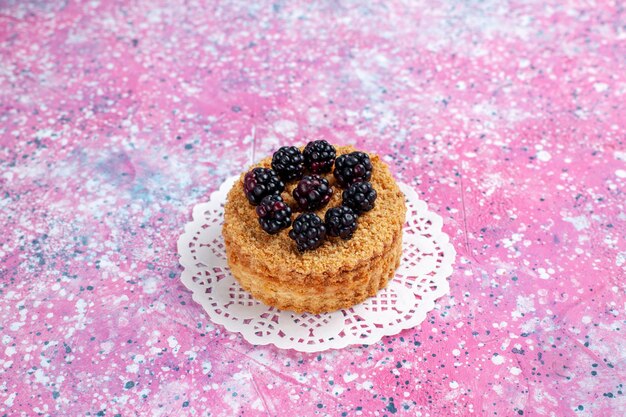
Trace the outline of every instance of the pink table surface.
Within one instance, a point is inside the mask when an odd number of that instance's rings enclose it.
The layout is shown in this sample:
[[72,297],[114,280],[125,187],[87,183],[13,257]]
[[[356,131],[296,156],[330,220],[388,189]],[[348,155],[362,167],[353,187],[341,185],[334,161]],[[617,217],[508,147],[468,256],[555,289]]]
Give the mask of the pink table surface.
[[[0,416],[314,416],[468,416],[626,416],[626,278],[626,10],[622,2],[560,1],[470,1],[370,2],[320,1],[308,5],[286,2],[72,1],[0,1]],[[202,202],[227,178],[278,147],[320,137],[384,155],[398,179],[413,184],[432,210],[440,214],[458,254],[450,290],[421,325],[374,344],[312,354],[255,346],[211,323],[179,280],[176,242],[196,203]]]

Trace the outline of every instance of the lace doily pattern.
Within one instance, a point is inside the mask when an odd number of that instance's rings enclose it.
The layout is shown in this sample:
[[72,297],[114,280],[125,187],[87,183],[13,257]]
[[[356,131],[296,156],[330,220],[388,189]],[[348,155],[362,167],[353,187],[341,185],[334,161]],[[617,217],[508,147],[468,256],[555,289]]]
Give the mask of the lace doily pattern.
[[373,344],[386,335],[396,334],[405,329],[414,327],[423,321],[437,299],[449,291],[448,278],[452,272],[455,251],[442,227],[442,217],[428,210],[427,206],[407,184],[398,184],[406,197],[407,215],[403,237],[403,253],[400,267],[386,288],[357,306],[330,313],[315,315],[305,313],[299,314],[266,306],[242,289],[229,271],[221,232],[226,195],[238,177],[233,177],[224,182],[220,188],[212,194],[209,202],[196,205],[193,211],[193,221],[186,225],[184,234],[178,240],[178,251],[181,264],[184,268],[181,278],[185,286],[193,292],[193,299],[205,309],[212,321],[223,326],[229,331],[241,333],[246,340],[256,345],[273,344],[280,348],[289,348],[306,352],[312,352],[342,348],[351,344]]

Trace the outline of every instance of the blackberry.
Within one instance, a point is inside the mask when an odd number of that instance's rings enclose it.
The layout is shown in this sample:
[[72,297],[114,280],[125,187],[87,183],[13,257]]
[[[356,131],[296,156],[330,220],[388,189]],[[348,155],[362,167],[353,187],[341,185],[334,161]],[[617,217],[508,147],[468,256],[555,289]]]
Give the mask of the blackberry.
[[304,166],[304,157],[298,148],[293,146],[289,147],[285,146],[278,149],[273,155],[271,164],[272,168],[280,177],[285,182],[301,178],[303,174]]
[[369,157],[366,153],[360,152],[354,152],[342,155],[337,158],[335,162],[334,176],[341,187],[345,188],[354,183],[358,182],[369,181],[371,177],[372,169],[373,168]]
[[357,228],[357,219],[358,217],[351,208],[344,206],[340,206],[327,210],[325,216],[325,223],[328,235],[336,237],[340,237],[345,240],[350,239]]
[[266,195],[276,195],[281,193],[284,189],[285,185],[274,171],[270,169],[257,167],[251,170],[245,175],[243,185],[245,194],[250,203],[257,206]]
[[314,174],[330,172],[331,169],[336,156],[336,149],[325,140],[316,140],[308,143],[303,152],[304,159],[306,168],[310,170]]
[[330,200],[334,191],[327,180],[317,175],[312,175],[310,176],[305,176],[302,178],[294,189],[292,194],[299,207],[304,211],[313,211],[325,206]]
[[359,182],[351,185],[342,193],[343,205],[344,205],[353,209],[355,213],[360,214],[374,208],[376,197],[377,199],[377,194],[370,182]]
[[291,208],[285,203],[280,195],[268,195],[262,199],[261,203],[256,207],[256,211],[261,228],[269,234],[275,234],[291,225]]
[[293,223],[292,228],[289,233],[289,237],[295,241],[299,251],[303,251],[315,249],[321,245],[326,235],[326,228],[321,218],[314,213],[303,213],[298,216]]

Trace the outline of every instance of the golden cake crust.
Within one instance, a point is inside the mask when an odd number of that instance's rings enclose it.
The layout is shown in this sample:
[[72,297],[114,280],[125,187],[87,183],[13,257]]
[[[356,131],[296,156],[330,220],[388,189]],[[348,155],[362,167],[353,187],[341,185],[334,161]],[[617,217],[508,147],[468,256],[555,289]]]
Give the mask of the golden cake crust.
[[[398,266],[401,254],[402,229],[405,218],[405,198],[386,166],[377,155],[370,154],[373,167],[371,182],[378,195],[374,209],[359,216],[357,229],[352,239],[327,238],[319,248],[301,253],[296,248],[294,241],[288,237],[288,230],[283,230],[277,235],[269,235],[261,229],[253,206],[247,200],[243,191],[243,174],[230,191],[227,198],[223,231],[229,265],[233,274],[243,287],[265,303],[279,308],[316,313],[349,307],[362,301],[384,287]],[[342,189],[338,185],[330,172],[325,176],[335,191],[329,205],[315,212],[323,219],[327,209],[340,205]],[[299,214],[291,193],[297,182],[291,182],[281,196],[294,209],[293,220]],[[354,147],[336,147],[338,156],[355,151]],[[270,168],[271,156],[254,165]]]

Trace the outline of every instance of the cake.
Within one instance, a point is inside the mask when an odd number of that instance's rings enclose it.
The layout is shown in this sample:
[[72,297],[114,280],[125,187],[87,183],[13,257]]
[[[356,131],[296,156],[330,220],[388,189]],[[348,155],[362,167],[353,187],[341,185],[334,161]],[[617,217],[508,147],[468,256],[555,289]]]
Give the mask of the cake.
[[[367,181],[375,191],[375,202],[370,210],[358,213],[356,224],[334,232],[342,236],[333,237],[328,234],[311,247],[300,247],[301,241],[294,241],[296,225],[290,221],[273,223],[273,229],[266,224],[260,226],[259,213],[266,213],[258,206],[251,204],[252,195],[244,187],[246,173],[242,174],[229,192],[225,206],[223,234],[230,271],[242,287],[263,303],[284,310],[317,314],[355,306],[385,287],[399,265],[402,251],[402,231],[406,213],[405,198],[384,162],[376,154],[369,154],[371,174]],[[291,219],[296,219],[304,210],[292,195],[299,182],[289,172],[281,171],[281,178],[286,179],[283,192],[274,189],[273,194],[282,196],[265,199],[264,203],[253,202],[268,207],[281,207],[280,200],[290,207],[285,210],[292,213]],[[342,201],[348,180],[326,168],[326,172],[318,173],[334,191],[323,207],[308,207],[323,220],[328,209],[348,204]],[[347,146],[335,148],[337,159],[342,155],[355,155],[356,149]],[[269,156],[250,168],[272,168],[272,157]],[[352,210],[342,208],[331,212],[341,219],[352,219],[346,213]],[[295,223],[316,217],[308,214]],[[326,228],[333,229],[332,220],[327,219]],[[314,185],[326,189],[318,178]],[[359,182],[358,187],[370,187]],[[339,161],[334,166],[338,172]]]

